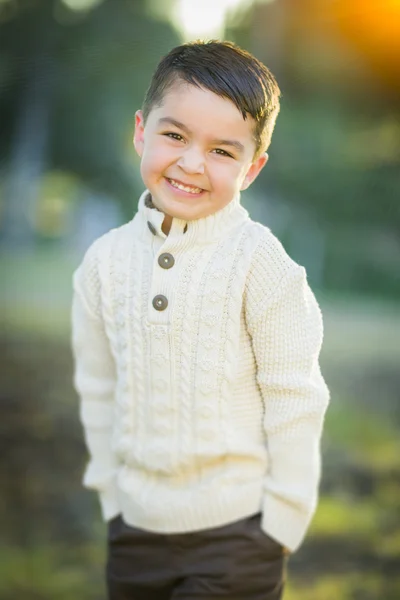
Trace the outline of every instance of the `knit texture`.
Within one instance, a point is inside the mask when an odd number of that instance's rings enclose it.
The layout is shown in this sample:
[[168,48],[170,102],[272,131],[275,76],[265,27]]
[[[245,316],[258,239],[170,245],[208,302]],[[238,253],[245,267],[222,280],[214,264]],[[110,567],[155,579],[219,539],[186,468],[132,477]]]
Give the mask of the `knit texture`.
[[[138,212],[130,222],[103,235],[91,245],[73,276],[72,347],[75,363],[74,384],[80,398],[80,416],[90,457],[84,476],[84,485],[98,491],[105,521],[121,512],[128,524],[155,532],[176,533],[220,526],[261,511],[263,530],[292,551],[300,547],[316,507],[321,470],[320,442],[329,393],[318,364],[323,332],[321,311],[307,282],[305,269],[294,262],[268,228],[252,221],[236,197],[229,205],[211,216],[191,222],[174,219],[168,237],[162,231],[163,214],[153,207],[147,190],[139,200]],[[153,307],[153,297],[162,294],[169,304],[163,311]],[[157,259],[166,252],[175,259],[172,268],[166,268]]]

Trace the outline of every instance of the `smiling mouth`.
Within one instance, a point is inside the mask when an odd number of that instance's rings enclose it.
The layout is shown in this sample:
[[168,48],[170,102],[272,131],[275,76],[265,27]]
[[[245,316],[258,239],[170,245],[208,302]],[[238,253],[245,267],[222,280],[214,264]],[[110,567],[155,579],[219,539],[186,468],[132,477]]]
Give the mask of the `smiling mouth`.
[[174,187],[183,191],[188,192],[186,193],[198,194],[204,191],[202,188],[185,185],[175,180],[168,178],[167,177],[168,182]]

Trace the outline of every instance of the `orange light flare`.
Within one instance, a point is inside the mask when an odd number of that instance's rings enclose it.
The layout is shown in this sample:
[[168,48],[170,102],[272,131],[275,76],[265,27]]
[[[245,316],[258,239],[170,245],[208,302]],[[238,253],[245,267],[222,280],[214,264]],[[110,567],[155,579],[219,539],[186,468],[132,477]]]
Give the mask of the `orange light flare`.
[[400,91],[400,0],[333,0],[333,7],[336,22],[341,33],[362,55],[375,74],[393,89]]

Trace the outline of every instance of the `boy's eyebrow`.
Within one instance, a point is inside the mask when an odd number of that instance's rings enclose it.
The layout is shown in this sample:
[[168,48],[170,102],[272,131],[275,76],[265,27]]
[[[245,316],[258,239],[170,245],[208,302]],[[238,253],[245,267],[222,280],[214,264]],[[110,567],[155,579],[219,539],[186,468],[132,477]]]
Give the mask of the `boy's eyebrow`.
[[218,145],[231,146],[235,148],[240,154],[243,154],[245,150],[244,146],[241,142],[234,140],[229,140],[216,139],[212,140],[212,145]]
[[[245,150],[244,146],[241,142],[234,140],[213,139],[215,140],[211,140],[211,143],[217,145],[231,146],[235,148],[239,153],[243,154]],[[163,117],[158,120],[159,125],[165,124],[169,124],[173,125],[189,134],[191,133],[188,127],[182,123],[170,117]]]

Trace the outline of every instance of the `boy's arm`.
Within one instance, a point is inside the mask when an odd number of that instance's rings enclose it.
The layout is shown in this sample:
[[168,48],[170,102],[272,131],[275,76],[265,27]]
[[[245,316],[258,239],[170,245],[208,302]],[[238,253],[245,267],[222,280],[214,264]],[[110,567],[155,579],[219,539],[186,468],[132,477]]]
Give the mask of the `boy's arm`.
[[99,308],[99,284],[96,259],[93,246],[88,251],[82,263],[73,275],[73,295],[71,316],[72,326],[72,348],[74,360],[74,386],[80,398],[80,419],[84,429],[85,439],[90,457],[82,482],[86,487],[98,491],[103,517],[106,521],[117,515],[119,510],[116,494],[116,462],[111,449],[111,439],[114,404],[114,393],[116,381],[115,363],[112,357]]
[[262,301],[262,295],[271,284],[263,285],[262,280],[266,281],[269,275],[265,265],[259,264],[248,293],[248,324],[257,363],[257,378],[265,405],[264,428],[266,433],[269,458],[269,468],[265,481],[262,515],[262,529],[281,543],[288,550],[294,552],[301,544],[316,508],[321,470],[320,446],[324,417],[329,400],[329,392],[320,371],[319,357],[323,336],[322,316],[317,302],[307,282],[305,269],[289,260],[285,274],[277,281],[272,295]]

